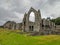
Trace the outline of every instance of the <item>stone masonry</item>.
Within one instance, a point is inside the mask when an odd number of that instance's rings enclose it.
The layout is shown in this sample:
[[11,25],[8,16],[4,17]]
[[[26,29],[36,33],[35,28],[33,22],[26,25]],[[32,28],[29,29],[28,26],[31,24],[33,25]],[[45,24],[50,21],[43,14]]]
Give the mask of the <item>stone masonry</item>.
[[[31,7],[29,11],[27,12],[29,13],[25,13],[24,16],[22,23],[18,23],[11,21],[9,21],[4,24],[4,28],[6,28],[16,30],[16,29],[21,30],[24,32],[40,32],[38,33],[46,35],[49,34],[55,34],[56,30],[55,31],[56,26],[55,23],[51,22],[50,19],[43,19],[41,18],[41,14],[40,10],[35,10],[35,9]],[[34,12],[35,16],[35,22],[33,22],[29,21],[29,17],[31,12]]]

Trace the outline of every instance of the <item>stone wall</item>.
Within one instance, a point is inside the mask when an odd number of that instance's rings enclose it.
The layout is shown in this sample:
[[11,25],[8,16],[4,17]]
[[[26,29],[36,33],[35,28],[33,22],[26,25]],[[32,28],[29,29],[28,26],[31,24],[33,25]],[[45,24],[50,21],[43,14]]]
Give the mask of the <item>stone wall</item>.
[[[51,22],[50,19],[43,19],[41,18],[41,14],[40,10],[35,10],[35,9],[31,7],[29,11],[27,12],[29,13],[25,13],[24,16],[22,23],[18,23],[11,21],[9,21],[4,24],[4,28],[6,28],[16,30],[22,30],[24,32],[40,32],[38,33],[46,35],[51,34],[57,34],[59,32],[60,34],[60,26],[57,25],[56,27],[55,23]],[[29,21],[29,17],[31,12],[34,12],[35,16],[35,22],[33,22]]]
[[39,10],[37,11],[33,8],[31,7],[27,14],[25,12],[25,15],[23,21],[23,27],[24,29],[23,30],[27,32],[29,32],[30,31],[29,26],[32,26],[28,23],[30,23],[29,18],[30,13],[33,12],[34,12],[35,16],[35,20],[34,25],[33,24],[34,30],[32,31],[36,31],[39,32],[40,30],[41,19],[41,15]]
[[12,21],[7,21],[4,25],[3,27],[9,29],[13,29],[13,31],[16,27],[15,28],[16,24],[16,23]]
[[22,30],[22,23],[17,23],[13,21],[8,21],[2,26],[5,28],[15,30]]

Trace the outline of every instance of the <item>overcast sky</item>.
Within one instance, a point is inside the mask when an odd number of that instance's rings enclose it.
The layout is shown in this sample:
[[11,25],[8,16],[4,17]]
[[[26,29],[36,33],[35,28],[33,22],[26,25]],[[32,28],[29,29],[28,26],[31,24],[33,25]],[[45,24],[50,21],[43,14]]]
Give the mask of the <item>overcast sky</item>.
[[31,7],[35,8],[36,10],[40,9],[42,18],[46,17],[44,18],[49,17],[55,18],[60,16],[60,0],[0,0],[0,25],[3,25],[5,22],[11,20],[9,21],[14,21],[18,23],[21,22],[22,22],[23,16],[24,18],[24,14],[26,11],[27,13],[30,8]]

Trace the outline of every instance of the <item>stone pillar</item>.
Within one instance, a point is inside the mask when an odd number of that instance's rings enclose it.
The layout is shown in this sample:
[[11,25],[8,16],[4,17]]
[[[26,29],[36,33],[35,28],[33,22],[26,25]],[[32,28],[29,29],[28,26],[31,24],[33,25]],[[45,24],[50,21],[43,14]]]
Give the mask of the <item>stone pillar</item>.
[[26,22],[25,31],[28,32],[29,32],[29,15],[25,14],[27,15],[26,18]]
[[16,28],[16,23],[12,22],[11,25],[12,30],[15,30]]
[[39,32],[41,32],[41,15],[39,9],[36,13],[35,11],[35,24],[34,27],[35,25],[34,31]]

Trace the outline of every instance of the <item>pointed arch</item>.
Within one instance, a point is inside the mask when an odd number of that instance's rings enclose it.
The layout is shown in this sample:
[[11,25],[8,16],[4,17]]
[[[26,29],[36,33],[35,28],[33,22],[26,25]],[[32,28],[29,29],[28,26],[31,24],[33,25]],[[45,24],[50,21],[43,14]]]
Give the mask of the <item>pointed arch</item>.
[[[41,23],[41,15],[39,10],[37,11],[37,10],[35,10],[34,8],[31,7],[27,14],[24,15],[27,17],[25,18],[25,29],[24,29],[26,32],[29,32],[30,31],[30,28],[32,30],[33,29],[33,31],[36,31],[39,32],[40,30],[42,28],[40,27],[41,26],[40,23]],[[33,23],[32,22],[29,22],[29,17],[32,11],[33,12],[35,17],[35,22]],[[30,27],[29,27],[30,26]],[[34,28],[34,29],[33,28]]]
[[34,12],[31,12],[29,17],[29,21],[34,22],[35,22],[35,16]]

